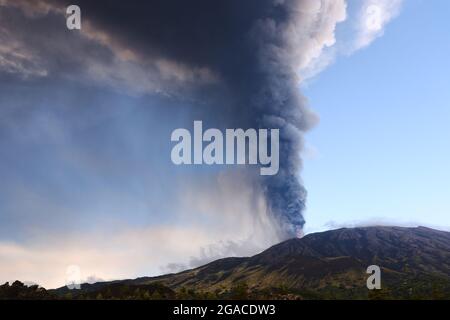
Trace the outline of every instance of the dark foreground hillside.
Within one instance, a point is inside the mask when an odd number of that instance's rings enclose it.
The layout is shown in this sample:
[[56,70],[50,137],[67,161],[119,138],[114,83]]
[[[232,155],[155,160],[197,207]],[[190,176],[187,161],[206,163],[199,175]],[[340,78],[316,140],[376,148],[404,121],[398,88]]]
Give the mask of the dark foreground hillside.
[[[82,290],[69,290],[65,287],[40,294],[39,298],[45,297],[64,299],[70,298],[87,299],[209,299],[364,299],[450,299],[450,233],[422,227],[416,228],[384,227],[369,227],[363,228],[342,229],[307,235],[301,239],[292,239],[274,246],[255,256],[246,258],[225,258],[191,270],[157,277],[146,277],[137,279],[82,285]],[[366,270],[369,265],[378,265],[381,269],[382,290],[369,291],[366,286]]]

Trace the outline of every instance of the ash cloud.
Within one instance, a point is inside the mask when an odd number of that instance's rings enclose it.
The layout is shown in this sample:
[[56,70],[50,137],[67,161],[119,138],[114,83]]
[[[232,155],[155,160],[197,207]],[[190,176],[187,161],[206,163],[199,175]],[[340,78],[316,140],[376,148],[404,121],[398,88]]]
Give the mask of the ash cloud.
[[[300,154],[303,143],[303,134],[314,125],[317,119],[307,107],[304,99],[299,92],[299,69],[320,52],[323,46],[331,45],[335,39],[328,34],[333,32],[335,24],[345,16],[344,2],[322,1],[318,4],[311,1],[259,1],[198,1],[193,2],[173,1],[150,3],[144,7],[124,6],[116,2],[104,9],[99,3],[80,3],[85,11],[97,13],[93,19],[98,27],[118,35],[117,42],[119,46],[133,46],[139,54],[141,60],[162,58],[180,62],[190,67],[208,70],[219,79],[220,101],[226,96],[226,106],[210,97],[210,93],[194,92],[194,99],[210,101],[215,106],[207,111],[216,113],[220,127],[272,128],[280,129],[280,171],[276,177],[253,177],[254,186],[265,195],[268,210],[274,218],[279,240],[300,235],[304,222],[303,214],[306,198],[306,191],[298,177],[301,166]],[[220,114],[225,112],[230,115],[222,120]],[[120,28],[116,21],[121,21]],[[133,21],[126,19],[132,17]]]
[[[280,169],[278,175],[271,177],[253,176],[249,178],[255,189],[263,194],[279,240],[300,235],[305,221],[303,215],[306,199],[306,190],[299,177],[302,164],[300,156],[303,146],[303,136],[317,121],[299,90],[303,70],[321,55],[323,49],[335,45],[334,33],[336,24],[344,20],[346,15],[345,0],[239,0],[217,1],[204,0],[188,1],[175,0],[163,1],[93,1],[81,0],[76,3],[82,8],[83,28],[80,33],[72,33],[54,26],[61,24],[68,1],[17,1],[1,0],[1,10],[5,23],[3,28],[0,71],[26,78],[41,77],[56,79],[67,76],[140,94],[162,94],[180,100],[186,99],[197,104],[199,110],[219,128],[280,128]],[[38,33],[29,34],[29,26],[20,26],[19,20],[26,16],[37,27]]]

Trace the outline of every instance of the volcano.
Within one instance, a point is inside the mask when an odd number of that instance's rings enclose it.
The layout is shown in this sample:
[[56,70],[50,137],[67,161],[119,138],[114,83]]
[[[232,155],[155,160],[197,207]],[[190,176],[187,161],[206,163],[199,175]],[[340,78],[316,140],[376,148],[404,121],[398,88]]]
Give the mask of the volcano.
[[[252,257],[231,257],[218,260],[197,268],[174,274],[92,284],[83,284],[81,290],[71,293],[86,298],[95,297],[99,292],[108,299],[108,292],[117,292],[126,287],[129,293],[134,288],[139,288],[140,292],[146,288],[164,288],[168,298],[187,297],[253,298],[312,299],[364,299],[373,297],[401,299],[450,298],[450,233],[423,227],[412,228],[396,227],[364,227],[360,228],[346,228],[307,235],[302,238],[291,239],[276,245]],[[382,290],[367,290],[366,281],[369,275],[365,272],[370,265],[378,265],[381,270]],[[61,288],[53,292],[62,298],[70,292],[65,288]]]

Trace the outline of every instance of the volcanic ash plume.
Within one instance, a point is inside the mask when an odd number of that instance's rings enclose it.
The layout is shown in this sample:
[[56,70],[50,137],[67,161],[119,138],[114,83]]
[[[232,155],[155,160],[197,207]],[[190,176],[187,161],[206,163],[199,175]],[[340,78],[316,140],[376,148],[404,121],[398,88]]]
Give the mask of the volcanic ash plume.
[[280,169],[278,175],[269,177],[262,177],[258,180],[267,201],[268,209],[277,222],[278,235],[280,239],[300,236],[305,222],[302,214],[305,208],[306,191],[299,178],[299,172],[301,165],[300,153],[303,145],[303,134],[315,124],[317,118],[307,107],[298,87],[301,80],[301,71],[309,66],[312,61],[319,56],[323,48],[335,44],[334,31],[336,23],[345,19],[345,1],[328,1],[288,0],[268,2],[268,16],[258,18],[253,24],[249,33],[247,45],[243,47],[242,56],[250,56],[245,67],[234,74],[241,79],[245,79],[252,85],[238,87],[236,91],[248,104],[248,109],[244,112],[250,119],[249,126],[280,129]]
[[[335,44],[334,32],[336,24],[345,19],[346,9],[345,0],[233,0],[221,1],[199,0],[192,2],[174,0],[150,5],[142,20],[153,22],[146,25],[132,28],[128,33],[141,34],[146,44],[138,50],[147,54],[145,61],[164,61],[173,69],[188,71],[202,70],[214,79],[208,88],[187,84],[194,88],[190,94],[200,102],[198,106],[204,115],[215,120],[217,125],[223,128],[264,128],[280,130],[280,169],[276,176],[253,176],[252,182],[256,190],[263,194],[279,240],[299,236],[305,221],[302,214],[305,207],[306,191],[299,178],[301,163],[300,155],[303,143],[303,134],[313,126],[317,119],[307,107],[299,91],[302,70],[309,68],[325,47]],[[172,95],[176,95],[177,85],[168,84],[164,88]],[[217,92],[214,88],[225,91],[216,96],[213,92]],[[121,19],[128,13],[121,10]],[[139,20],[133,11],[134,20]],[[157,25],[159,30],[154,30],[153,25]],[[203,108],[202,103],[209,105]]]
[[[12,52],[18,48],[25,52],[27,61],[9,61],[7,66],[20,66],[8,72],[25,72],[30,75],[63,78],[68,74],[123,91],[135,91],[140,94],[161,95],[183,102],[188,101],[196,105],[196,114],[221,128],[263,128],[280,130],[280,169],[276,176],[246,175],[242,178],[253,185],[256,192],[262,193],[279,239],[294,237],[300,233],[304,223],[303,213],[305,206],[306,191],[299,178],[303,134],[314,125],[316,119],[306,106],[299,89],[303,71],[316,64],[324,49],[335,44],[334,32],[337,23],[345,19],[346,11],[345,0],[208,0],[128,1],[126,5],[120,0],[100,1],[77,0],[83,14],[83,29],[77,33],[71,33],[70,45],[60,45],[64,42],[52,43],[53,39],[67,39],[67,33],[51,24],[58,25],[69,0],[41,0],[37,6],[34,1],[24,0],[18,1],[2,0],[3,14],[9,15],[10,19],[3,19],[6,32],[0,35],[4,42],[15,43],[12,47],[4,49]],[[39,33],[30,34],[30,30],[6,25],[14,17],[23,18],[17,9],[22,9],[34,23],[42,23]],[[46,36],[55,30],[61,30],[60,35]],[[17,56],[8,54],[10,60]]]

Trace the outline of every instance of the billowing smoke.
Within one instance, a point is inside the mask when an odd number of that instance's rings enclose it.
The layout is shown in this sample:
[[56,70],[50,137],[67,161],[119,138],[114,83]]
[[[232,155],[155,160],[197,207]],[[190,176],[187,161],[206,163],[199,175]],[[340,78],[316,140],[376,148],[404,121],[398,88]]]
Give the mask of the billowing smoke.
[[[213,100],[213,112],[222,122],[222,127],[271,128],[280,128],[280,170],[276,176],[266,177],[253,176],[254,187],[264,194],[279,239],[294,237],[300,234],[305,221],[303,215],[306,198],[306,191],[299,178],[301,163],[300,155],[303,143],[303,134],[315,124],[316,118],[309,110],[299,91],[300,71],[318,56],[323,48],[334,44],[334,30],[336,23],[345,19],[345,1],[275,0],[251,0],[247,1],[197,1],[193,2],[175,1],[148,7],[147,20],[153,21],[157,28],[142,35],[148,42],[147,52],[159,50],[162,55],[178,61],[182,61],[194,68],[205,68],[220,79],[218,86],[226,89],[225,105]],[[209,95],[203,92],[195,97],[200,100]]]
[[277,176],[262,179],[263,188],[268,204],[268,208],[279,223],[281,239],[301,235],[305,221],[302,213],[305,209],[306,191],[299,177],[299,173],[302,163],[300,157],[303,145],[303,134],[315,124],[317,118],[308,108],[298,88],[301,77],[301,71],[320,55],[323,48],[334,44],[334,30],[336,23],[345,19],[345,3],[341,1],[286,1],[272,1],[273,11],[278,10],[278,15],[258,19],[252,27],[250,45],[256,45],[254,63],[249,65],[246,71],[253,76],[251,81],[257,85],[244,93],[252,97],[250,106],[255,122],[259,127],[280,128],[280,170]]
[[[300,157],[303,144],[303,134],[315,124],[317,118],[309,109],[299,90],[303,70],[316,63],[324,48],[333,46],[335,25],[345,19],[346,6],[344,0],[235,0],[213,1],[209,0],[127,1],[93,1],[81,0],[76,3],[82,8],[83,26],[76,43],[73,35],[68,45],[61,45],[68,36],[62,32],[53,37],[42,37],[55,26],[41,26],[40,35],[28,35],[29,31],[15,27],[14,32],[0,34],[5,43],[14,43],[14,47],[3,46],[3,64],[9,73],[21,73],[26,77],[68,77],[85,79],[141,94],[160,94],[175,100],[186,101],[197,105],[199,115],[210,119],[216,126],[224,128],[280,128],[280,171],[274,176],[246,175],[255,189],[264,195],[268,211],[279,239],[283,239],[299,235],[305,222],[303,215],[307,193],[298,175],[302,164]],[[37,21],[47,17],[56,24],[64,14],[68,1],[47,0],[38,2],[23,0],[17,1],[1,0],[0,4],[10,8],[8,21],[13,21],[14,10],[20,9],[31,19]],[[15,59],[14,52],[18,48],[26,53]],[[58,39],[58,44],[52,43],[53,39]]]

